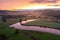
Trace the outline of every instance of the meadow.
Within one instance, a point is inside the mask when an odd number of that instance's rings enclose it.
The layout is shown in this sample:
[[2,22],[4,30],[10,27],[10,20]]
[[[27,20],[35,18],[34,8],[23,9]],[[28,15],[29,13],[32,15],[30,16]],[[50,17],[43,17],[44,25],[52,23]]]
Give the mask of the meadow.
[[[10,28],[9,25],[13,24],[18,22],[19,19],[17,18],[9,19],[8,18],[6,22],[3,22],[1,19],[0,17],[0,35],[3,33],[4,34],[9,38],[6,40],[35,40],[33,39],[38,40],[60,40],[60,35],[56,35],[44,32],[33,31],[23,30],[18,29],[18,34],[15,34],[16,30],[15,28]],[[29,25],[32,25],[33,21],[32,23]],[[35,23],[34,21],[35,25],[37,24]],[[58,28],[60,25],[60,24],[57,25],[59,25]],[[42,23],[41,25],[43,25]],[[40,22],[41,22],[41,21],[40,20]],[[38,22],[37,21],[37,23],[38,23]],[[29,24],[29,23],[28,22],[28,24]],[[33,25],[34,25],[34,24],[33,23]],[[39,25],[40,25],[40,24],[39,23]],[[55,23],[55,25],[56,25],[56,24]],[[26,36],[26,34],[27,34],[27,35]],[[29,35],[29,36],[28,37],[28,35]]]
[[60,29],[60,23],[58,23],[46,20],[39,19],[39,20],[34,21],[26,23],[26,24],[23,25],[27,26],[36,26],[49,28]]

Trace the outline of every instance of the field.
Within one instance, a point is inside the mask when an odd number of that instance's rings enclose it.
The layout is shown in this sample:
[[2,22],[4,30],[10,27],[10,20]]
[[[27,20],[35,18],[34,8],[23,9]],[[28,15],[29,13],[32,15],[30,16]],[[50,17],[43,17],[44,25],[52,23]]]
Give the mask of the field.
[[60,23],[53,22],[46,20],[38,20],[30,22],[29,22],[23,25],[30,26],[35,26],[44,27],[51,28],[60,29]]
[[[15,34],[16,29],[8,27],[10,26],[8,25],[18,22],[18,19],[7,19],[6,23],[4,23],[1,19],[0,17],[0,35],[3,33],[4,34],[9,38],[6,40],[34,40],[32,39],[39,40],[60,40],[60,35],[56,35],[48,33],[42,32],[32,31],[22,30],[18,30],[19,33],[16,35]],[[28,33],[28,35],[31,37],[29,37],[25,34]]]

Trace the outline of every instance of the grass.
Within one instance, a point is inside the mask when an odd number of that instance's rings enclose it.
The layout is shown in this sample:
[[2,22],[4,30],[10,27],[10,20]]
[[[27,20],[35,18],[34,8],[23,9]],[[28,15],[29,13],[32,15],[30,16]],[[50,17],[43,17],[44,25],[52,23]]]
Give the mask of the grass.
[[[35,38],[41,40],[59,40],[60,38],[59,39],[60,36],[56,37],[58,36],[52,34],[41,32],[37,32],[39,33],[36,32],[34,33],[32,33]],[[53,36],[52,37],[52,35],[53,35]]]
[[[25,34],[21,31],[18,35],[13,36],[8,39],[9,40],[32,40],[29,38],[27,38]],[[20,30],[19,29],[19,31],[20,31]]]
[[0,19],[0,35],[3,33],[7,35],[7,37],[14,34],[15,30],[14,28],[10,28],[9,25],[8,26],[5,22],[4,24]]
[[60,29],[60,24],[55,22],[48,21],[44,20],[38,20],[30,22],[29,22],[23,25],[32,26],[40,26],[44,27],[53,28]]
[[10,18],[12,19],[7,19],[6,24],[9,24],[10,25],[18,22],[20,20],[17,18]]
[[38,40],[60,40],[60,36],[48,33],[43,32],[31,31],[24,30],[20,30],[20,33],[19,34],[15,36],[10,38],[9,40],[32,40],[32,39],[26,36],[25,33],[25,32],[29,32],[27,33],[31,34],[31,36]]
[[[8,38],[8,40],[31,40],[25,36],[23,32],[22,34],[22,32],[17,35],[15,35],[15,30],[17,29],[11,28],[10,29],[9,25],[17,22],[19,20],[17,19],[6,19],[8,20],[4,23],[1,19],[0,17],[0,36],[3,32]],[[15,20],[17,21],[14,21]]]
[[[0,36],[2,32],[3,33],[7,35],[7,37],[10,37],[6,40],[32,40],[32,39],[26,36],[25,33],[26,32],[30,33],[31,35],[32,36],[38,40],[60,40],[60,35],[56,35],[48,33],[42,32],[33,31],[23,30],[18,30],[19,32],[19,34],[15,35],[14,36],[15,32],[16,29],[12,28],[9,27],[9,25],[17,22],[18,20],[19,19],[8,19],[6,23],[2,22],[1,18],[0,21]],[[13,21],[16,20],[17,20],[17,21]]]

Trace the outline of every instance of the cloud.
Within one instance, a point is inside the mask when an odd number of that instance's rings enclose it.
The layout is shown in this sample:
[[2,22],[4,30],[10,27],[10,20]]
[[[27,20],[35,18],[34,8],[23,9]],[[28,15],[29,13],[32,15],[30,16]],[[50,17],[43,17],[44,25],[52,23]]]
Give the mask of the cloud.
[[0,10],[3,9],[9,9],[20,8],[25,7],[28,3],[29,5],[30,0],[0,0]]
[[59,0],[34,0],[32,1],[30,2],[32,3],[55,3]]
[[31,1],[31,3],[42,3],[44,1],[42,0],[35,0]]

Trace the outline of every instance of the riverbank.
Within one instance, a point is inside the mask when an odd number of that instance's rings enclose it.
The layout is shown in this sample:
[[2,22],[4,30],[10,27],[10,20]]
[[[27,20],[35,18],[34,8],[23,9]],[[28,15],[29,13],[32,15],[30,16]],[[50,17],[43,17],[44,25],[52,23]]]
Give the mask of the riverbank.
[[[50,28],[46,28],[37,26],[24,26],[19,23],[21,22],[18,22],[9,26],[17,29],[26,30],[40,31],[45,32],[46,32],[58,35],[60,35],[60,30]],[[27,23],[26,20],[25,23]],[[23,20],[22,22],[24,23]],[[29,22],[31,22],[30,20]],[[28,21],[28,20],[27,19],[27,21]]]

